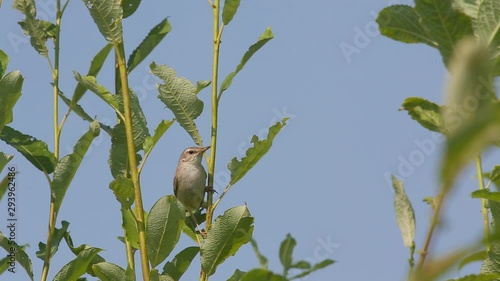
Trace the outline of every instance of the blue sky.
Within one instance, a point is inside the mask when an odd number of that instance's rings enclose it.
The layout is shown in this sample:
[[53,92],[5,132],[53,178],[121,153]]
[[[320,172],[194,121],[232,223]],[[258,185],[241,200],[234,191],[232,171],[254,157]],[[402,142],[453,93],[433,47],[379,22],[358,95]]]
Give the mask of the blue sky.
[[[225,29],[222,41],[220,72],[222,77],[234,69],[242,55],[267,27],[272,26],[275,38],[254,56],[221,99],[216,179],[216,189],[225,183],[226,165],[232,157],[242,157],[253,133],[263,136],[269,126],[284,116],[291,116],[288,124],[276,138],[272,149],[230,192],[218,207],[217,216],[228,208],[246,203],[255,219],[254,235],[264,255],[270,258],[270,269],[282,272],[278,257],[279,243],[290,232],[298,243],[293,257],[313,261],[328,258],[336,260],[336,264],[310,276],[308,280],[401,280],[406,276],[408,252],[403,245],[393,211],[393,193],[386,180],[391,172],[402,178],[416,212],[417,222],[416,248],[421,248],[427,230],[430,211],[422,198],[436,194],[442,142],[398,109],[406,97],[417,96],[441,103],[447,74],[438,51],[423,45],[408,45],[393,41],[379,34],[374,19],[379,10],[398,1],[327,1],[277,1],[255,0],[242,2],[236,17]],[[130,75],[130,87],[138,93],[151,132],[160,120],[172,118],[172,114],[157,98],[156,79],[149,74],[148,66],[151,61],[173,67],[179,75],[194,81],[211,79],[211,9],[206,1],[143,1],[136,14],[124,21],[125,48],[128,55],[138,45],[153,26],[168,16],[173,29],[156,50]],[[115,238],[123,235],[118,203],[108,188],[111,177],[107,163],[110,140],[104,132],[93,143],[66,195],[58,220],[70,221],[69,230],[76,245],[87,244],[105,249],[101,254],[106,260],[124,266],[126,262],[123,244]],[[4,1],[0,11],[0,48],[10,56],[9,71],[19,69],[25,78],[23,94],[15,108],[13,127],[47,142],[53,148],[51,76],[46,60],[35,52],[17,24],[22,15],[11,8],[12,1]],[[32,259],[36,278],[40,277],[42,262],[35,257],[39,240],[46,241],[49,189],[44,176],[2,141],[0,151],[16,155],[11,163],[18,169],[18,243],[31,245],[27,251]],[[76,84],[71,71],[86,73],[90,60],[105,43],[81,1],[70,2],[63,21],[61,48],[61,89],[70,96]],[[431,255],[444,254],[458,244],[475,241],[481,236],[482,224],[479,201],[468,196],[477,186],[471,166],[461,176],[459,185],[446,206],[444,223],[433,242]],[[175,123],[155,148],[142,175],[143,198],[146,211],[162,196],[172,193],[172,180],[178,158],[184,148],[194,144],[186,132]],[[226,280],[236,268],[246,270],[259,265],[248,244],[218,268],[213,280]],[[73,114],[62,132],[62,155],[69,153],[74,143],[89,126]],[[91,93],[86,93],[80,104],[104,123],[114,123],[115,115],[105,104]],[[205,112],[196,120],[206,144],[210,134],[209,91],[205,90],[198,95],[205,103]],[[50,278],[74,256],[63,243],[52,262]],[[40,18],[54,21],[54,0],[39,0],[37,4]],[[97,81],[109,88],[113,87],[113,66],[110,59],[105,65]],[[200,272],[197,259],[184,280],[195,280]],[[499,155],[484,155],[484,170],[491,169]],[[479,264],[474,264],[459,271],[451,271],[452,276],[478,271]],[[182,237],[174,253],[194,243],[187,238]],[[19,272],[7,280],[26,280],[25,272]],[[6,204],[4,199],[0,204],[0,214],[5,214]],[[413,5],[412,0],[398,2]],[[61,114],[67,110],[62,104]]]

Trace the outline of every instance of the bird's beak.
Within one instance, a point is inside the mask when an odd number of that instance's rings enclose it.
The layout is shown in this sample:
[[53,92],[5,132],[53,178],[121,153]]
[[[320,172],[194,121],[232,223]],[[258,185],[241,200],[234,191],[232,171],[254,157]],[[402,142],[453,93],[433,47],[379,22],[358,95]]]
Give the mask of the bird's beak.
[[208,148],[209,150],[211,146],[208,146],[201,148],[202,152],[204,152],[208,150]]

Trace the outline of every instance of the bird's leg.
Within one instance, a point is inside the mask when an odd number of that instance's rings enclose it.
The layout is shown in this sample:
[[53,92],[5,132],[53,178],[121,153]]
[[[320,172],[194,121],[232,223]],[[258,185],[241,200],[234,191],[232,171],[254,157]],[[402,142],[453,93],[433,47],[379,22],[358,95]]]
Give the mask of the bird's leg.
[[[202,229],[197,222],[197,221],[194,215],[190,211],[190,215],[193,221],[199,230],[199,231],[203,238],[206,238],[206,232],[202,230]],[[199,241],[198,240],[198,245],[199,243],[201,247],[201,242]]]

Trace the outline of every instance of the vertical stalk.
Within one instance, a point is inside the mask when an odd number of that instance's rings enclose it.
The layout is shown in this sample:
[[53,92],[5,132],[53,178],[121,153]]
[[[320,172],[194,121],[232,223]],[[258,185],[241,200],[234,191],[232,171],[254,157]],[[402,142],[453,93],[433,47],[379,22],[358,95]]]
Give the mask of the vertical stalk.
[[[219,51],[221,34],[219,25],[220,17],[220,0],[214,0],[211,3],[213,14],[213,54],[212,77],[212,89],[211,102],[212,120],[211,141],[210,158],[208,164],[208,186],[213,188],[214,180],[215,163],[216,155],[217,134],[218,120],[218,101],[217,97],[218,87],[218,73]],[[206,228],[208,233],[210,230],[213,218],[213,193],[209,192],[208,191],[207,202]],[[208,281],[208,276],[202,269],[200,280],[204,281]]]
[[437,225],[438,225],[444,199],[447,194],[447,190],[449,190],[449,188],[444,188],[442,192],[436,197],[436,203],[433,214],[430,227],[427,233],[423,249],[420,251],[420,255],[417,266],[417,271],[421,270],[423,267],[426,258],[428,254],[429,248],[434,231]]
[[[53,89],[53,116],[54,138],[54,155],[57,162],[59,158],[60,135],[59,118],[58,98],[59,88],[59,72],[60,38],[60,30],[62,15],[60,0],[56,0],[56,33],[54,43],[54,67],[52,67]],[[42,281],[47,280],[50,265],[52,241],[55,229],[55,226],[57,218],[57,214],[55,208],[55,201],[51,191],[49,215],[48,230],[45,255],[41,278]],[[50,58],[49,63],[50,65]]]
[[124,51],[123,41],[114,45],[117,56],[120,77],[120,81],[122,88],[123,102],[124,106],[125,128],[127,143],[127,151],[130,169],[131,177],[134,187],[136,214],[136,219],[138,230],[142,272],[144,281],[149,281],[150,274],[146,244],[146,239],[144,215],[144,211],[142,201],[142,197],[138,172],[137,165],[136,152],[134,144],[134,140],[132,122],[132,118],[130,102],[130,97]]
[[55,203],[52,196],[51,197],[50,207],[49,214],[49,219],[48,232],[46,244],[46,247],[44,263],[42,271],[41,279],[42,281],[46,281],[48,276],[49,268],[50,266],[51,250],[50,250],[52,246],[51,244],[55,228],[56,216],[57,218],[55,211]]
[[[208,168],[208,186],[213,187],[214,180],[215,160],[216,152],[218,117],[218,101],[217,97],[218,87],[218,71],[219,53],[220,41],[219,20],[220,0],[216,0],[212,3],[213,15],[213,57],[212,80],[212,92],[211,101],[212,119],[211,142],[210,156]],[[207,214],[206,225],[207,231],[209,231],[213,220],[213,193],[209,192],[207,200]]]
[[[484,239],[485,243],[486,251],[490,251],[490,237],[489,220],[489,216],[487,206],[487,200],[485,199],[481,199],[481,212],[483,217]],[[481,155],[477,156],[475,160],[476,164],[476,170],[478,177],[478,181],[479,189],[485,189],[483,175],[481,159]]]

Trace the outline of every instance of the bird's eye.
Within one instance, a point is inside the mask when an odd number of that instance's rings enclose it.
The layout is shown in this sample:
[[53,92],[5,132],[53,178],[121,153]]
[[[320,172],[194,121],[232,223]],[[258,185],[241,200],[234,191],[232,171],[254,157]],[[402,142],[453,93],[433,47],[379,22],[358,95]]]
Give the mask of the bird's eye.
[[193,154],[194,152],[194,150],[189,150],[188,152],[189,154]]

